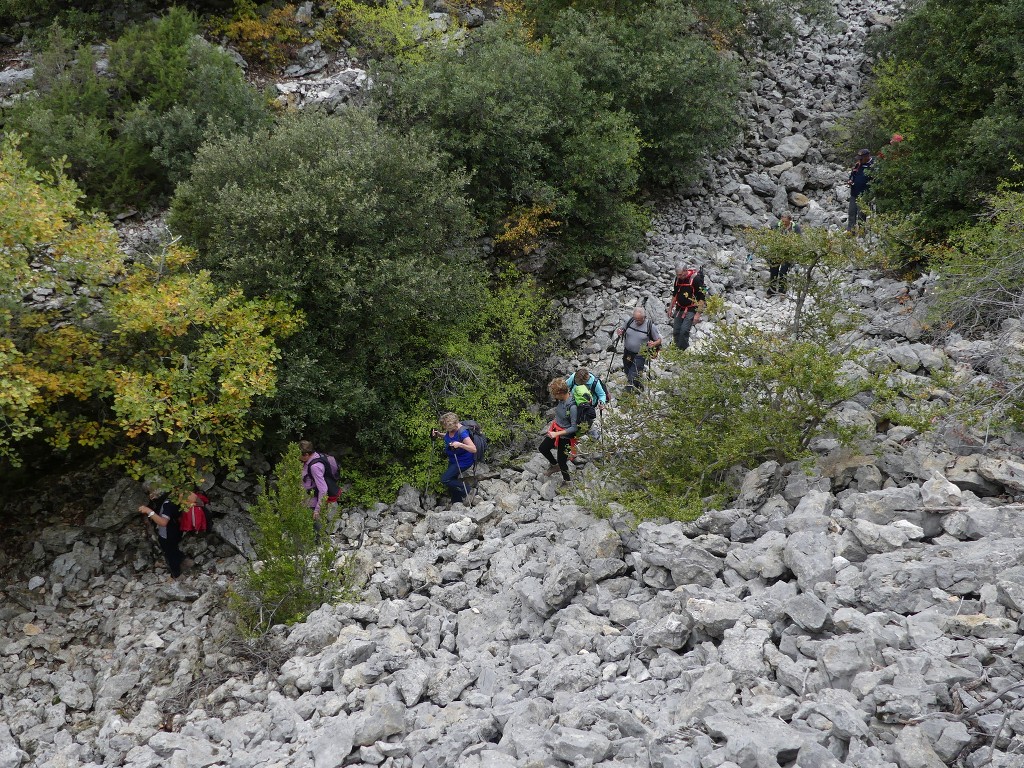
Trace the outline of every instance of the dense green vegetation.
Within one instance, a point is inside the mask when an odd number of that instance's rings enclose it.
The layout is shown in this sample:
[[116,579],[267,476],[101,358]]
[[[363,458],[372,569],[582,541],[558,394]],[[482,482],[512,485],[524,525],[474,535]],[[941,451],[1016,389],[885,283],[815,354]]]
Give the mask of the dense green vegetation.
[[489,24],[462,47],[433,47],[422,62],[400,63],[385,71],[374,93],[385,121],[405,131],[418,126],[430,127],[444,149],[471,173],[467,190],[490,232],[500,233],[504,225],[513,230],[529,217],[556,231],[559,245],[554,272],[581,274],[593,267],[619,263],[642,238],[647,219],[634,200],[637,189],[639,141],[628,114],[613,107],[610,99],[585,87],[583,79],[570,64],[546,47],[534,45],[520,25],[512,22]]
[[[472,251],[476,227],[462,177],[426,133],[403,133],[378,125],[368,113],[352,110],[336,118],[309,113],[283,118],[273,129],[214,141],[201,150],[190,180],[179,187],[172,206],[171,226],[202,252],[202,263],[226,283],[241,285],[250,296],[280,296],[305,312],[306,328],[285,344],[277,397],[264,413],[269,428],[283,436],[299,434],[348,447],[381,468],[397,454],[408,455],[410,440],[432,420],[425,405],[471,407],[483,420],[513,413],[525,397],[525,385],[514,368],[528,366],[546,309],[543,300],[525,300],[518,315],[503,316],[500,307],[507,294],[489,288],[487,273]],[[448,386],[451,403],[437,396],[436,378],[447,379],[449,369],[454,382]],[[516,284],[527,297],[537,292],[528,281]]]
[[6,132],[26,134],[21,145],[25,156],[38,167],[48,167],[51,158],[66,158],[69,173],[89,196],[90,203],[110,210],[166,200],[176,184],[187,177],[194,155],[204,140],[214,135],[249,131],[268,122],[270,115],[264,99],[246,82],[231,56],[198,38],[199,24],[192,14],[176,9],[157,20],[134,26],[110,46],[105,75],[98,71],[96,54],[89,45],[78,45],[59,27],[54,28],[37,64],[33,83],[39,95],[18,101],[3,118]]
[[886,143],[893,132],[905,136],[898,148],[887,148],[874,174],[872,192],[880,210],[919,215],[918,230],[927,237],[943,237],[982,210],[985,196],[994,192],[1000,180],[1024,180],[1024,173],[1014,163],[1024,157],[1024,0],[929,0],[913,5],[897,25],[881,41],[870,98],[858,121],[856,142],[874,148]]
[[276,300],[245,299],[239,291],[215,285],[208,272],[193,269],[193,254],[174,246],[128,263],[117,247],[117,234],[103,217],[86,215],[77,206],[80,190],[58,171],[44,175],[30,168],[13,141],[7,141],[0,152],[0,467],[17,466],[26,460],[46,465],[50,456],[71,452],[83,458],[109,456],[136,477],[158,477],[175,489],[191,487],[205,471],[234,470],[262,429],[252,416],[255,402],[274,393],[279,339],[295,331],[297,318]]

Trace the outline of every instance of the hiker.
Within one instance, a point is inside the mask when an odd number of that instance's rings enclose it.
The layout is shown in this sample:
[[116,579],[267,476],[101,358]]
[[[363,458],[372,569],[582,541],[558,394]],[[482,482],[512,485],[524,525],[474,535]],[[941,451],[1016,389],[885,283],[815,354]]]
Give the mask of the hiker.
[[622,326],[616,329],[616,334],[624,338],[623,368],[627,379],[626,391],[637,393],[642,390],[641,374],[647,361],[641,351],[645,346],[649,354],[656,355],[662,343],[662,337],[652,320],[648,319],[643,308],[637,307],[633,312],[631,318]]
[[[576,371],[565,378],[565,382],[571,393],[578,407],[578,423],[580,427],[589,426],[587,433],[595,440],[600,439],[600,424],[596,421],[598,411],[603,411],[607,403],[607,393],[600,379],[585,367],[581,367]],[[575,461],[576,456],[575,449],[576,440],[572,439],[571,460]]]
[[[309,495],[306,502],[312,510],[315,531],[319,533],[321,513],[326,505],[338,502],[337,482],[339,475],[339,468],[333,456],[316,452],[313,442],[301,439],[299,446],[303,467],[302,482]],[[331,492],[331,484],[335,490]],[[327,476],[329,471],[331,476]]]
[[686,350],[689,345],[689,338],[692,326],[700,320],[700,314],[706,304],[706,294],[703,270],[679,266],[676,270],[676,274],[671,300],[666,309],[666,315],[672,320],[674,345],[680,350]]
[[[772,296],[778,294],[785,295],[786,291],[787,275],[792,267],[792,262],[771,260],[769,266],[768,296]],[[784,212],[776,223],[772,226],[773,230],[786,234],[802,235],[802,230],[800,225],[794,222],[791,212]]]
[[[556,402],[555,416],[538,448],[539,452],[546,457],[550,465],[544,474],[549,476],[554,474],[560,470],[564,483],[570,480],[568,469],[570,442],[578,432],[579,410],[564,379],[554,378],[548,385],[548,392]],[[557,458],[552,452],[552,448],[557,452]]]
[[847,184],[851,187],[848,214],[847,232],[852,232],[859,222],[867,218],[860,209],[857,202],[858,197],[867,189],[870,183],[870,177],[869,173],[873,165],[873,158],[869,149],[864,148],[858,151],[855,162],[850,172]]
[[183,540],[188,532],[194,533],[205,532],[208,528],[207,512],[208,496],[199,491],[191,491],[185,499],[187,508],[179,518],[179,527]]
[[468,494],[468,489],[464,480],[464,472],[472,467],[476,460],[477,449],[468,430],[464,428],[456,414],[451,411],[442,415],[439,420],[442,431],[431,430],[431,438],[443,437],[445,449],[450,464],[441,477],[441,483],[448,488],[452,504],[463,502]]
[[172,584],[181,574],[182,569],[192,566],[192,560],[184,555],[179,548],[181,536],[179,521],[181,512],[177,504],[170,500],[168,493],[161,491],[154,483],[148,482],[142,485],[149,498],[149,504],[140,505],[137,511],[156,526],[158,543],[169,570],[169,580]]

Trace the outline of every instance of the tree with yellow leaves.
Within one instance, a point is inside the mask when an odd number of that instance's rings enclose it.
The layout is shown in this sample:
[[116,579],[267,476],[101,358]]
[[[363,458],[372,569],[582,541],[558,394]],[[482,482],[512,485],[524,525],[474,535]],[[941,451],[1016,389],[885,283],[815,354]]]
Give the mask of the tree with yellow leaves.
[[247,443],[261,433],[252,415],[256,404],[276,391],[277,340],[296,331],[302,317],[282,302],[246,299],[240,291],[215,286],[208,272],[189,270],[193,253],[171,244],[151,259],[128,263],[118,249],[116,232],[105,218],[84,213],[77,207],[82,194],[57,165],[47,174],[30,169],[13,138],[0,146],[0,462],[18,465],[40,443],[57,454],[75,449],[114,460],[136,477],[159,477],[166,486],[184,489],[206,472],[235,469],[245,454]]

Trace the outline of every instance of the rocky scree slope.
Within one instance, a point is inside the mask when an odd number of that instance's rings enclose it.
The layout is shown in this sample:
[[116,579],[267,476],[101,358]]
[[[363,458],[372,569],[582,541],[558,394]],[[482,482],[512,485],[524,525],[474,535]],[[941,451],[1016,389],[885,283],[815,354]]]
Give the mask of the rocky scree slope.
[[[394,505],[347,512],[338,532],[339,542],[365,541],[355,557],[364,601],[319,609],[303,624],[273,632],[262,655],[238,656],[221,597],[243,560],[222,544],[192,543],[200,571],[173,588],[163,584],[131,513],[139,490],[127,481],[116,485],[83,526],[46,525],[0,605],[0,766],[359,766],[753,768],[926,768],[1024,765],[1023,698],[1024,539],[1019,534],[1024,472],[1016,442],[887,427],[866,399],[843,404],[846,418],[873,427],[876,437],[853,452],[819,440],[816,468],[768,463],[749,471],[734,505],[684,525],[594,519],[539,474],[546,464],[536,455],[484,482],[478,505],[441,510],[434,499],[407,487]],[[887,3],[862,3],[839,8],[847,31],[804,30],[793,56],[765,56],[753,78],[750,131],[743,149],[717,159],[708,182],[665,208],[633,270],[606,283],[583,281],[587,309],[565,323],[584,360],[599,362],[612,318],[644,297],[660,301],[675,262],[702,258],[735,318],[769,323],[775,312],[730,228],[764,219],[783,189],[794,206],[805,193],[804,222],[841,223],[843,170],[822,155],[823,130],[858,98],[860,49],[874,16],[893,12]],[[1024,330],[1010,322],[998,339],[925,344],[916,303],[927,287],[852,275],[851,298],[870,312],[861,342],[874,348],[873,358],[925,383],[933,371],[948,370],[966,380],[1000,368],[1024,350]],[[245,550],[244,528],[236,525],[250,488],[245,482],[213,488],[223,535]],[[782,177],[795,168],[813,182],[796,191]]]

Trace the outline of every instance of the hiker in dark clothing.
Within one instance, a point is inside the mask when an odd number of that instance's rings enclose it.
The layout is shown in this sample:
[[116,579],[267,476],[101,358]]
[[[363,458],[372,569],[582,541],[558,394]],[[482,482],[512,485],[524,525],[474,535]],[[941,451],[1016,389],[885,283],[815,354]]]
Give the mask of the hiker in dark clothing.
[[678,266],[671,300],[666,309],[666,314],[673,322],[673,340],[676,347],[681,350],[687,350],[692,325],[698,321],[706,303],[706,295],[703,270]]
[[455,413],[449,412],[442,415],[439,421],[442,431],[432,430],[431,437],[443,437],[445,449],[450,464],[442,475],[441,482],[448,489],[452,504],[464,501],[469,492],[463,477],[464,472],[472,467],[476,460],[477,449],[468,430],[463,427]]
[[[771,260],[769,266],[768,296],[786,293],[786,277],[792,266],[792,262]],[[792,213],[786,212],[781,215],[779,221],[771,228],[782,233],[801,235],[802,230],[799,224],[794,223]]]
[[626,391],[638,393],[643,387],[641,374],[646,364],[646,357],[641,352],[642,348],[648,355],[655,356],[662,343],[662,336],[651,320],[647,318],[645,310],[639,307],[633,310],[632,316],[624,325],[616,330],[616,334],[624,338],[623,368],[627,379]]
[[[557,401],[555,417],[538,449],[551,465],[544,473],[551,476],[560,470],[564,482],[571,480],[568,470],[568,457],[571,441],[578,431],[578,408],[565,381],[559,377],[551,381],[548,386],[549,395]],[[557,457],[552,453],[552,449],[557,450]]]
[[157,540],[168,567],[171,583],[181,575],[182,567],[189,567],[193,562],[180,551],[179,545],[181,537],[179,522],[181,512],[179,506],[170,500],[168,493],[162,492],[154,485],[146,483],[143,487],[150,500],[149,506],[144,504],[138,507],[138,512],[147,518],[157,529]]
[[870,185],[870,171],[873,165],[873,158],[869,150],[865,148],[859,151],[855,162],[850,172],[848,183],[851,189],[849,202],[847,231],[852,232],[858,223],[867,218],[858,206],[857,199]]

